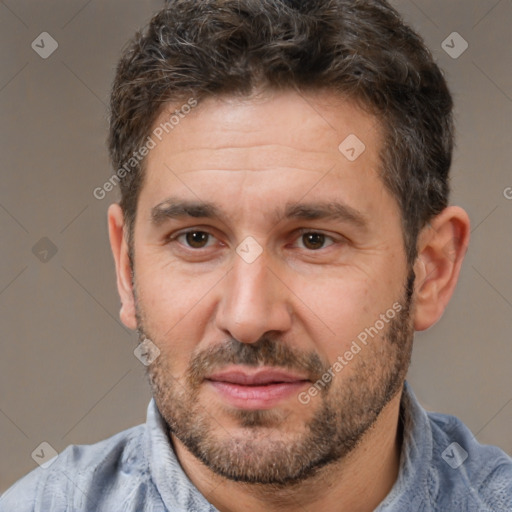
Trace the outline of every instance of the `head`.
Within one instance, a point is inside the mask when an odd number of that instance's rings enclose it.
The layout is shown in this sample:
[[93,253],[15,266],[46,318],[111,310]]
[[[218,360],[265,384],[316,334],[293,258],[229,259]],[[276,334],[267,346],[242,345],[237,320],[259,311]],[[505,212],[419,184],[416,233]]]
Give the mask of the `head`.
[[[160,356],[147,368],[155,399],[173,435],[212,470],[231,479],[257,483],[288,483],[306,478],[329,463],[349,455],[402,389],[410,358],[414,330],[425,329],[439,319],[454,289],[468,237],[468,222],[463,210],[448,206],[448,178],[453,143],[452,102],[444,78],[419,37],[405,25],[386,1],[179,0],[169,3],[131,43],[118,66],[111,99],[110,153],[115,169],[122,169],[121,202],[109,209],[111,243],[116,261],[123,322],[159,347]],[[271,399],[258,400],[216,378],[225,370],[253,373],[263,368],[286,370],[295,378]]]

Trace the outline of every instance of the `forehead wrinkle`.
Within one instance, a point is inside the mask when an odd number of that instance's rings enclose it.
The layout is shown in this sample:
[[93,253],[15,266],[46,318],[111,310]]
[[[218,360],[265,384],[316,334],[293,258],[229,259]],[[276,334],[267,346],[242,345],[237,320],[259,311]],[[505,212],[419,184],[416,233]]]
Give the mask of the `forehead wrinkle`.
[[[320,150],[308,149],[304,150],[296,146],[291,145],[287,144],[275,143],[262,143],[256,144],[250,143],[246,144],[242,144],[236,145],[231,143],[227,144],[212,146],[199,145],[197,146],[192,146],[177,153],[186,153],[190,151],[200,151],[221,150],[225,150],[252,149],[265,147],[274,148],[284,148],[293,150],[294,152],[315,153],[325,153],[325,151]],[[255,132],[249,132],[252,134]]]
[[260,168],[256,167],[252,168],[241,167],[243,168],[208,168],[190,169],[185,171],[181,171],[182,174],[190,173],[227,172],[241,172],[245,173],[268,172],[274,172],[278,171],[289,170],[299,172],[315,172],[321,174],[325,174],[325,169],[309,169],[293,167],[281,166],[276,167]]
[[306,150],[287,145],[273,144],[257,144],[244,146],[221,146],[211,147],[198,146],[191,148],[184,148],[172,153],[170,166],[185,171],[194,170],[201,167],[213,170],[270,170],[276,168],[284,168],[302,170],[317,170],[323,167],[331,167],[338,155],[336,145],[332,153],[312,148]]

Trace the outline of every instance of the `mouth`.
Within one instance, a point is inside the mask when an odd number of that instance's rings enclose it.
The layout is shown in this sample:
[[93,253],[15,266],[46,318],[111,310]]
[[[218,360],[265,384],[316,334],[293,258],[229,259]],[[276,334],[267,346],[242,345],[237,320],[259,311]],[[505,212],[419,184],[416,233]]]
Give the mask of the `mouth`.
[[269,409],[275,406],[280,402],[296,394],[306,385],[310,384],[310,380],[306,376],[275,368],[242,369],[238,367],[212,374],[205,379],[206,383],[212,387],[222,400],[237,408],[244,409]]

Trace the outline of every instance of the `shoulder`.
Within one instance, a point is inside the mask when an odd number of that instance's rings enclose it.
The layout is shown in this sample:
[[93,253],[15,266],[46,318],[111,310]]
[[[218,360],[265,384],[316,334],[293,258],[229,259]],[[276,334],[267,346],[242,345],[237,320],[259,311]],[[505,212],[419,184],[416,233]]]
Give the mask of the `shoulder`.
[[467,510],[490,511],[497,512],[510,510],[512,505],[512,458],[499,448],[494,446],[480,444],[468,428],[457,417],[438,413],[428,413],[432,430],[433,444],[432,462],[437,476],[438,504],[449,499],[451,504],[457,502]]
[[145,458],[144,436],[145,426],[139,425],[92,445],[70,445],[63,451],[45,468],[37,468],[17,482],[0,497],[0,512],[29,512],[74,510],[79,502],[82,510],[89,509],[83,505],[99,494],[95,490],[107,487],[114,489],[121,486],[125,486],[125,491],[129,491],[127,482],[123,480],[123,475],[141,476],[148,470]]

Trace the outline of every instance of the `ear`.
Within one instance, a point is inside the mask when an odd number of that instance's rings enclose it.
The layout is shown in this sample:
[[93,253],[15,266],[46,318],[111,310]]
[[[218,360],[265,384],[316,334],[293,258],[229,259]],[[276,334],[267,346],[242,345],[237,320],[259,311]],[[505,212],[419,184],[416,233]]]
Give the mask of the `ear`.
[[421,232],[418,238],[418,256],[414,266],[416,276],[415,289],[415,304],[414,327],[418,331],[425,330],[436,323],[441,317],[453,293],[457,283],[462,263],[469,243],[470,231],[470,222],[467,213],[460,207],[451,206],[446,208],[431,221]]
[[137,326],[135,311],[135,302],[132,284],[132,271],[130,265],[128,254],[128,246],[125,235],[125,229],[124,216],[121,207],[116,203],[111,205],[108,210],[108,222],[110,243],[115,262],[117,279],[117,286],[121,301],[120,318],[123,323],[129,328],[135,330]]

